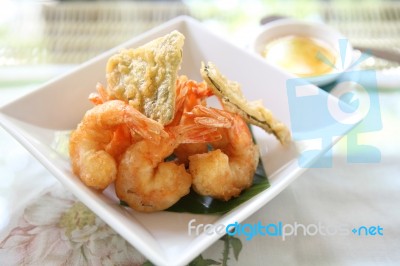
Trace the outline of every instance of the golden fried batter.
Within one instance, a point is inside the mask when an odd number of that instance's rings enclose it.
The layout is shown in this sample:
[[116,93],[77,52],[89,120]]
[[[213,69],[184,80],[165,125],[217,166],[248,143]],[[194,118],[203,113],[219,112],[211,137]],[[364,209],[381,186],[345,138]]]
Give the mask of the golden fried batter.
[[270,110],[265,108],[260,101],[249,102],[242,93],[239,83],[226,79],[219,71],[211,61],[206,66],[202,61],[201,71],[201,75],[216,96],[220,97],[225,109],[240,115],[249,123],[263,128],[266,132],[274,134],[279,141],[283,144],[288,143],[291,139],[291,135],[289,129],[282,123],[274,118]]
[[148,117],[153,119],[165,125],[173,119],[175,104],[175,84],[182,59],[182,52],[184,41],[184,36],[176,30],[168,34],[137,48],[124,50],[109,59],[106,67],[107,89],[109,95],[111,99],[117,99],[125,101]]

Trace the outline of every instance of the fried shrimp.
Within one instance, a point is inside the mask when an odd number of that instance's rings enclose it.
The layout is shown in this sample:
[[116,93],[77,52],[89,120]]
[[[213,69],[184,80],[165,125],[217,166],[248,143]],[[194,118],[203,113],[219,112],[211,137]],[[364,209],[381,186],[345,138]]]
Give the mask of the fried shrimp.
[[210,143],[214,150],[200,154],[196,154],[189,157],[189,170],[193,179],[193,188],[197,193],[226,201],[239,195],[241,191],[251,186],[254,174],[258,163],[259,153],[257,146],[253,142],[252,137],[248,127],[241,116],[227,111],[204,107],[199,105],[194,108],[192,112],[197,116],[193,119],[200,124],[217,127],[222,135],[222,139],[218,141]]
[[180,143],[203,142],[216,140],[220,138],[219,133],[214,129],[200,125],[180,125],[167,128],[168,136],[162,138],[159,144],[146,140],[142,140],[131,145],[124,154],[119,165],[117,178],[115,182],[115,188],[118,198],[125,202],[133,209],[144,212],[152,212],[167,209],[179,200],[180,198],[189,193],[192,182],[192,177],[186,170],[183,164],[178,165],[175,161],[164,161],[174,150]]
[[102,190],[115,180],[117,173],[117,161],[122,153],[130,146],[133,140],[137,135],[152,142],[158,143],[161,137],[166,135],[162,125],[148,118],[132,107],[122,101],[116,100],[112,100],[96,106],[88,111],[86,113],[75,131],[72,132],[70,139],[69,150],[73,171],[87,186]]

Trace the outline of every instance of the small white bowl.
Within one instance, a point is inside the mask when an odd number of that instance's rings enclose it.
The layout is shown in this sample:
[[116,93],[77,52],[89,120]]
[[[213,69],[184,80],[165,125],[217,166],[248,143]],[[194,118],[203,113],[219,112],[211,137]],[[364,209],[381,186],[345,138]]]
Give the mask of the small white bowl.
[[[320,86],[328,84],[336,80],[339,75],[350,67],[353,59],[353,49],[349,41],[340,33],[326,24],[315,22],[303,21],[292,19],[278,19],[278,20],[270,22],[262,26],[250,45],[252,51],[261,56],[267,44],[274,40],[288,36],[299,36],[313,38],[317,39],[327,44],[337,56],[334,69],[330,72],[317,77],[305,78],[315,85]],[[282,68],[280,68],[284,71],[289,72]]]

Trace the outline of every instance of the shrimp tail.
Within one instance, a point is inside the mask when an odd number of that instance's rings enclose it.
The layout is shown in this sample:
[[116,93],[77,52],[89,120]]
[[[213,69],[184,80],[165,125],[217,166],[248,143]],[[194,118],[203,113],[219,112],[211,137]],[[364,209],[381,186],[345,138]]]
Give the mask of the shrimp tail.
[[104,87],[101,83],[97,83],[96,86],[97,93],[91,93],[89,96],[89,101],[93,103],[94,105],[98,105],[102,104],[110,99],[109,95]]
[[160,123],[154,120],[147,117],[134,108],[126,104],[125,108],[124,119],[128,127],[134,132],[138,134],[142,137],[156,143],[159,143],[162,137],[168,136],[167,132],[164,130],[164,126]]
[[226,111],[213,108],[207,107],[200,105],[198,105],[193,108],[192,113],[187,115],[192,116],[194,116],[194,119],[195,123],[200,124],[206,126],[220,128],[230,128],[233,124],[233,117],[227,112]]
[[184,112],[184,108],[188,91],[188,87],[186,86],[187,82],[187,77],[185,76],[181,76],[177,79],[176,84],[176,91],[175,110],[174,119],[168,124],[169,126],[178,125],[180,122],[182,118]]
[[95,105],[99,105],[103,103],[103,101],[98,93],[90,93],[89,97],[88,98],[91,103]]
[[221,134],[217,130],[217,128],[210,127],[202,125],[192,124],[188,124],[186,125],[179,125],[174,127],[169,131],[173,138],[175,138],[177,143],[206,143],[216,141],[222,138]]

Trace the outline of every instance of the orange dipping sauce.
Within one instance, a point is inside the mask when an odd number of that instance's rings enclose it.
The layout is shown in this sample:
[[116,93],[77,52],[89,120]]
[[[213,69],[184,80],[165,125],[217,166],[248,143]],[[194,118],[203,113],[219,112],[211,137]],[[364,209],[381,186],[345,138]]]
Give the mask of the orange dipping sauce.
[[326,43],[321,40],[307,37],[291,35],[277,39],[267,44],[264,50],[263,55],[267,61],[284,69],[300,77],[308,77],[317,76],[329,73],[333,70],[332,65],[335,65],[337,56],[333,49],[329,47]]

